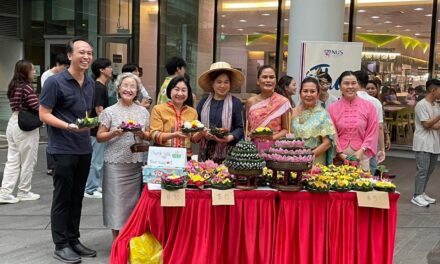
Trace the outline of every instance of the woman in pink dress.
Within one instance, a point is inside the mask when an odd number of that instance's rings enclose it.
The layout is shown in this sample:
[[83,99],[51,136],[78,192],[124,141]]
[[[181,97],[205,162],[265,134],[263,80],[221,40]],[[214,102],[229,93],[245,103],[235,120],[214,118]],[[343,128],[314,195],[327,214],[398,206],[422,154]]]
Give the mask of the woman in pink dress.
[[288,115],[291,105],[287,98],[275,92],[276,84],[277,81],[275,71],[270,65],[264,65],[259,68],[257,75],[257,85],[259,86],[261,93],[248,99],[246,103],[246,113],[248,125],[247,133],[252,133],[259,127],[269,127],[273,133],[272,137],[268,140],[253,139],[253,140],[260,152],[265,150],[272,146],[274,141],[286,135],[288,130]]
[[367,172],[369,169],[369,159],[376,154],[378,142],[378,118],[373,104],[357,96],[358,84],[357,79],[353,72],[349,71],[345,71],[339,76],[340,89],[342,93],[342,97],[339,101],[334,103],[329,107],[328,111],[336,129],[337,135],[336,145],[337,149],[337,153],[343,160],[350,156],[356,158],[360,163],[361,168]]

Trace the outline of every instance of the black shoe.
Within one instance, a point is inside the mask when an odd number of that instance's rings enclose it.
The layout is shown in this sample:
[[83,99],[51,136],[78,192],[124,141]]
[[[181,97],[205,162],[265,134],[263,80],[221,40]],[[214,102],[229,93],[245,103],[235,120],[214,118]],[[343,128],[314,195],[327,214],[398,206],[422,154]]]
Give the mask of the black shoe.
[[64,248],[59,250],[55,250],[53,257],[65,263],[80,263],[81,261],[81,257],[70,247],[66,247]]
[[73,245],[71,245],[72,248],[78,255],[86,257],[96,257],[97,253],[95,250],[90,249],[86,247],[82,244],[79,241],[77,244]]

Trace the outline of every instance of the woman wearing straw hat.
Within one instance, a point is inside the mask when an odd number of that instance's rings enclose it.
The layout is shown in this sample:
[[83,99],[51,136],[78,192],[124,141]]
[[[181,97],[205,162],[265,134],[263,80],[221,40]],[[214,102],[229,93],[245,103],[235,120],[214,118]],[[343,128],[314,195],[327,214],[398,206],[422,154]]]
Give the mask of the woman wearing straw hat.
[[243,136],[243,107],[240,100],[230,94],[231,88],[240,88],[244,80],[244,76],[239,70],[233,69],[227,62],[216,62],[211,65],[209,70],[203,73],[198,79],[198,83],[201,88],[210,94],[201,100],[197,107],[197,111],[201,122],[208,128],[221,128],[230,132],[225,137],[220,138],[206,131],[200,143],[200,147],[199,151],[201,160],[213,159],[216,162],[220,163],[224,160],[229,149],[237,143]]

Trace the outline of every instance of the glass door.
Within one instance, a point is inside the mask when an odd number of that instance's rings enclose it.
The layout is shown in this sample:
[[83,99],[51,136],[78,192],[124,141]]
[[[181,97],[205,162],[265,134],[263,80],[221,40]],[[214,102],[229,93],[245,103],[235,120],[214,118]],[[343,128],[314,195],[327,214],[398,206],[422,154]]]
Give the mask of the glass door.
[[98,37],[99,44],[100,48],[99,57],[107,58],[112,61],[113,72],[114,76],[120,74],[123,65],[129,62],[133,62],[131,50],[132,44],[131,39],[131,35],[127,36],[123,36],[117,35],[119,36],[102,36]]

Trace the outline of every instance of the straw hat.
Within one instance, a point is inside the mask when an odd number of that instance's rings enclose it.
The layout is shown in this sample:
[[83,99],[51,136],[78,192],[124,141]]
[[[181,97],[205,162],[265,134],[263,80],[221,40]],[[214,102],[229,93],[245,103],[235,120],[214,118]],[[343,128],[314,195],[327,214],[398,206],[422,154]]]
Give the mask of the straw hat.
[[198,79],[198,83],[200,87],[204,90],[208,92],[212,92],[213,90],[212,85],[212,81],[210,75],[212,72],[219,71],[226,71],[230,72],[230,88],[232,89],[241,87],[245,78],[243,73],[240,71],[232,68],[230,64],[226,62],[216,62],[211,65],[209,70],[201,74]]

